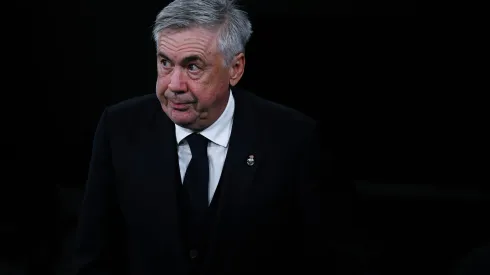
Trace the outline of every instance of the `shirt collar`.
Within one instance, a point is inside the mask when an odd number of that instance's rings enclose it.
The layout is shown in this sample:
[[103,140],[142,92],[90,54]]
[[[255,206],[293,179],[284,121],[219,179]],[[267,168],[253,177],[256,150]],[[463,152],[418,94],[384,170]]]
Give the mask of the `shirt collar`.
[[[224,110],[220,117],[211,125],[199,133],[209,139],[210,141],[223,147],[227,147],[229,142],[232,127],[234,110],[235,108],[235,101],[232,93],[230,89],[229,97],[227,105]],[[176,139],[178,144],[189,135],[193,133],[193,131],[189,129],[182,127],[178,125],[175,125],[175,131]]]

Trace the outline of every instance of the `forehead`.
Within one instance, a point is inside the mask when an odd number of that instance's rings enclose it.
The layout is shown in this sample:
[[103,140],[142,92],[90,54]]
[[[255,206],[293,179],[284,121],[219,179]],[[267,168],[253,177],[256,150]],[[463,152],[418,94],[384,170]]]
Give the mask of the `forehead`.
[[203,28],[189,28],[191,29],[173,30],[164,30],[159,35],[157,45],[159,53],[162,53],[166,55],[172,55],[176,57],[185,54],[196,54],[204,56],[213,55],[217,53],[217,33]]

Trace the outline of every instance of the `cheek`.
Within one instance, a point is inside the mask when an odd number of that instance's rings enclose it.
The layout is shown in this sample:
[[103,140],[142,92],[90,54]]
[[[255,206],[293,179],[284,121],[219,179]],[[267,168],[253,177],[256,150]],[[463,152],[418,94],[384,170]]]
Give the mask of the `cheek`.
[[167,104],[167,100],[164,95],[169,83],[164,77],[157,77],[155,92],[157,97],[162,104],[165,105]]
[[168,77],[160,76],[160,75],[157,77],[156,86],[157,93],[164,93],[167,88],[169,84],[169,82]]
[[200,83],[200,89],[196,89],[193,91],[201,91],[195,94],[199,101],[201,106],[206,106],[208,107],[214,105],[214,104],[222,101],[227,94],[227,91],[229,87],[227,80],[225,76],[219,77],[221,75],[216,75],[219,76],[206,83]]
[[230,78],[228,70],[221,70],[218,75],[216,81],[216,90],[220,91],[224,91],[228,89],[229,87],[230,82]]
[[215,92],[215,89],[210,89],[212,90],[201,91],[203,92],[197,93],[195,95],[198,100],[198,105],[202,108],[207,108],[211,107],[216,103],[219,96],[220,95]]

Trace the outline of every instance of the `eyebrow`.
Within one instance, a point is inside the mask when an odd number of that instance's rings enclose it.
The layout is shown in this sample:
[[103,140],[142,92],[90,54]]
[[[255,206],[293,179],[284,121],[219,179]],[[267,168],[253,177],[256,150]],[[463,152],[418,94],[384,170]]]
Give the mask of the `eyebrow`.
[[[196,55],[189,55],[191,56],[187,56],[182,59],[181,64],[187,64],[191,62],[197,61],[204,62],[204,60],[200,57],[202,56]],[[162,58],[167,60],[172,61],[171,59],[167,57],[164,53],[160,52],[158,52],[158,56]]]

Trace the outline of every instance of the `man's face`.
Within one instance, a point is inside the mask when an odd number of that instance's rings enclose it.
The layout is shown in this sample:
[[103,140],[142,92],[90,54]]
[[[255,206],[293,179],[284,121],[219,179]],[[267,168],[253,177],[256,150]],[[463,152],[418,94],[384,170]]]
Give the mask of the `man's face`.
[[[156,92],[163,110],[172,121],[180,126],[195,130],[200,130],[209,126],[218,119],[227,104],[229,96],[229,84],[236,85],[237,66],[235,61],[230,67],[225,67],[223,57],[217,47],[217,33],[200,28],[182,30],[165,30],[160,33],[157,43],[157,67],[158,73],[156,87]],[[244,59],[242,55],[237,61],[242,63],[239,76],[243,73]]]

